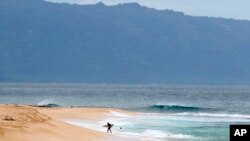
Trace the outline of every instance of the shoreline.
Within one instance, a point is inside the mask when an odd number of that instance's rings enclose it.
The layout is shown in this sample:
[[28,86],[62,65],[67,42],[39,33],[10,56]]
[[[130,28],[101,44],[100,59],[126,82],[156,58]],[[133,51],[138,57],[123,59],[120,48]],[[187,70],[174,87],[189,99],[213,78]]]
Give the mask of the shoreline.
[[[53,141],[57,140],[64,141],[104,141],[109,140],[113,141],[117,140],[124,141],[127,139],[113,134],[107,134],[105,128],[103,128],[103,132],[70,124],[65,120],[72,120],[76,119],[96,121],[101,121],[105,119],[111,111],[117,112],[121,113],[134,115],[136,113],[124,111],[119,109],[107,108],[75,108],[55,107],[51,108],[45,107],[39,107],[26,105],[2,104],[0,104],[0,141],[35,141],[43,141],[45,137],[47,141]],[[131,141],[137,141],[134,139],[130,138]]]

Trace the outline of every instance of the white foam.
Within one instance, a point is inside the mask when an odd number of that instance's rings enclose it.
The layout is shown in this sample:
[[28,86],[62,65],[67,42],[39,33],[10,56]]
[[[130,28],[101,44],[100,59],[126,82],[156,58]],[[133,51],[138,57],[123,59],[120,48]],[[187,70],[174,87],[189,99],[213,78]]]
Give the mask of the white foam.
[[[108,122],[114,124],[113,131],[113,135],[115,136],[127,138],[133,138],[141,140],[159,141],[163,141],[167,139],[174,140],[202,140],[200,138],[190,135],[179,133],[173,133],[166,130],[161,130],[161,119],[165,122],[164,124],[171,126],[182,127],[210,125],[209,121],[210,122],[226,122],[235,120],[236,121],[242,121],[246,118],[250,118],[250,115],[240,115],[236,114],[232,115],[230,114],[208,113],[190,113],[156,114],[148,114],[150,113],[140,114],[135,116],[115,111],[111,111],[107,114],[107,118],[101,121],[77,120],[69,120],[65,122],[82,127],[102,132],[106,132],[106,128],[101,127]],[[181,121],[181,124],[178,122]],[[215,124],[211,124],[212,126]],[[156,126],[156,128],[153,127]]]
[[202,117],[206,117],[221,118],[231,118],[246,119],[250,119],[250,115],[233,114],[228,114],[212,113],[189,113],[183,112],[185,113],[178,113],[173,115],[188,116],[193,116]]
[[[133,124],[136,124],[136,121],[139,120],[143,120],[143,118],[141,117],[134,118],[132,117],[127,117],[126,115],[120,114],[117,112],[115,112],[115,115],[120,117],[114,117],[106,119],[102,121],[96,122],[97,121],[81,120],[77,119],[73,120],[68,120],[66,121],[67,123],[82,127],[87,128],[98,131],[102,132],[106,132],[106,128],[101,127],[108,121],[115,125],[113,129],[113,134],[114,136],[118,136],[126,138],[132,138],[140,140],[151,141],[162,141],[168,138],[177,139],[194,139],[194,137],[190,135],[178,134],[176,134],[160,130],[146,129],[143,131],[132,132],[125,128],[120,129],[120,127],[124,127],[133,126]],[[114,114],[112,111],[112,115]]]
[[133,116],[126,114],[114,111],[110,111],[110,113],[112,116],[126,118],[131,118]]
[[41,106],[51,104],[56,102],[52,99],[46,99],[44,100],[43,100],[37,103],[38,106]]
[[120,136],[125,137],[132,137],[140,140],[153,141],[162,141],[168,139],[166,138],[177,139],[196,139],[193,136],[189,135],[180,134],[176,134],[168,132],[166,132],[158,130],[157,130],[148,129],[140,133],[132,132],[124,132],[120,133]]
[[194,107],[192,106],[187,104],[181,103],[183,104],[175,103],[170,103],[160,102],[155,105],[160,106],[177,106],[190,107]]
[[149,129],[145,130],[142,134],[144,136],[158,139],[163,138],[165,138],[169,136],[165,133],[161,131],[158,130],[154,130]]
[[83,120],[75,119],[73,120],[65,120],[66,124],[67,123],[81,127],[90,129],[103,132],[104,131],[106,131],[104,130],[106,129],[101,126],[105,125],[100,122],[96,122],[87,120]]

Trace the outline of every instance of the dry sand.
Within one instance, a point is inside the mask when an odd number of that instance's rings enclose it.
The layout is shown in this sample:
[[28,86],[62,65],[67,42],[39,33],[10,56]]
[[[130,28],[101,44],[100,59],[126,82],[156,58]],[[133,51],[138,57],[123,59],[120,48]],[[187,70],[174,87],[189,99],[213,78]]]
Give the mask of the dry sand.
[[[76,126],[63,122],[62,118],[63,119],[83,119],[100,120],[106,116],[110,109],[95,108],[43,108],[30,106],[20,105],[0,105],[0,141],[102,141],[109,140],[115,141],[128,140],[126,139],[117,137],[110,134],[106,134],[105,131],[101,132]],[[116,109],[111,109],[114,111],[125,112],[120,110]]]

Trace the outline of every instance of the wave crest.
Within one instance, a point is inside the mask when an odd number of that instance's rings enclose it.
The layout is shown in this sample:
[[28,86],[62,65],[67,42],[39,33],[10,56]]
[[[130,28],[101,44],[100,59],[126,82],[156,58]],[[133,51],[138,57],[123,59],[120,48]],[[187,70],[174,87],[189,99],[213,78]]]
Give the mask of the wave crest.
[[150,106],[146,108],[147,111],[154,112],[195,112],[208,111],[212,111],[216,109],[208,108],[198,107],[192,106],[176,105],[171,105],[155,104],[157,105]]
[[58,104],[57,104],[52,100],[42,100],[44,101],[40,101],[37,105],[39,107],[62,107]]

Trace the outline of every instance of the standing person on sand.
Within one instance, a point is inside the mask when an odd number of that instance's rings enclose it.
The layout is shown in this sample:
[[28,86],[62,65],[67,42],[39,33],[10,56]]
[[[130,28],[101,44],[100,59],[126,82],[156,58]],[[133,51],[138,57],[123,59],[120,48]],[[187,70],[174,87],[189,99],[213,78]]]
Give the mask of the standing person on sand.
[[107,133],[110,132],[112,134],[111,128],[113,127],[113,124],[110,124],[108,121],[107,124]]

